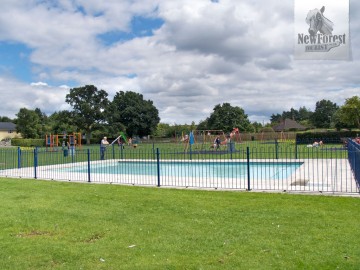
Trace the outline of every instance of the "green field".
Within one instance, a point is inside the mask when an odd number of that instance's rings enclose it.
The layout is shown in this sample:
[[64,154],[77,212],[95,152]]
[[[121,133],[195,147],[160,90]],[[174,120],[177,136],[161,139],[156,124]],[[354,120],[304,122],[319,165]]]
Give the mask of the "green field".
[[8,179],[0,178],[0,203],[2,210],[0,214],[0,269],[219,269],[359,269],[360,261],[359,241],[360,237],[360,198],[237,192],[224,192],[149,188],[109,185],[81,184],[20,179]]

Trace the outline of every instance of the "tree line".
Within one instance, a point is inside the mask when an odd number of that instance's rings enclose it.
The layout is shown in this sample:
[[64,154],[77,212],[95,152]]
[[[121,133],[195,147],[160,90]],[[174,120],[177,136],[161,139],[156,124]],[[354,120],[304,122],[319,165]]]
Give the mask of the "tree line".
[[314,112],[304,106],[297,109],[292,108],[288,111],[283,111],[282,113],[272,114],[270,118],[270,123],[265,124],[257,122],[250,122],[247,115],[242,108],[232,106],[228,103],[219,104],[215,106],[209,117],[202,121],[197,126],[194,122],[189,125],[177,125],[159,124],[155,135],[162,137],[168,137],[172,136],[193,130],[222,130],[229,133],[234,127],[238,128],[242,132],[264,132],[273,131],[272,127],[277,125],[288,118],[297,121],[308,129],[322,128],[325,129],[347,129],[360,128],[360,99],[357,95],[345,100],[344,106],[339,106],[331,101],[323,99],[316,103]]
[[292,107],[289,111],[285,111],[281,114],[272,114],[270,119],[271,123],[277,123],[284,119],[289,118],[298,122],[306,127],[310,129],[315,128],[323,128],[330,129],[330,128],[339,130],[343,128],[353,129],[354,128],[360,128],[360,98],[357,96],[353,96],[353,97],[346,99],[343,106],[339,106],[329,100],[324,99],[320,101],[316,102],[315,108],[314,112],[304,107],[301,107],[297,110]]
[[152,135],[158,137],[172,137],[177,134],[183,134],[193,130],[221,130],[229,133],[235,126],[241,132],[261,132],[269,129],[287,118],[294,120],[308,128],[332,128],[336,129],[349,128],[360,128],[360,99],[357,95],[347,99],[342,107],[331,101],[323,99],[317,102],[314,112],[302,106],[298,109],[292,108],[288,111],[271,115],[270,123],[264,124],[257,122],[250,122],[246,113],[241,107],[233,106],[229,103],[217,104],[209,116],[205,119],[196,124],[194,121],[190,124],[179,125],[175,124],[171,125],[160,122],[158,109],[154,106],[153,101],[144,99],[143,95],[130,91],[120,91],[116,93],[112,100],[108,100],[108,93],[104,90],[99,90],[95,85],[87,85],[82,87],[72,88],[66,96],[65,100],[73,109],[55,112],[48,116],[38,108],[33,109],[21,108],[13,120],[7,117],[0,117],[1,122],[14,122],[17,126],[17,132],[21,133],[24,138],[44,138],[46,134],[60,134],[78,132],[85,134],[87,143],[90,143],[91,138],[98,140],[105,134],[109,137],[117,137],[121,130],[129,136],[143,136]]
[[104,90],[100,90],[93,85],[87,85],[82,87],[72,88],[66,96],[65,100],[72,108],[72,110],[65,110],[53,113],[49,117],[38,108],[34,110],[23,108],[16,114],[17,118],[14,121],[16,125],[17,132],[21,133],[24,138],[44,138],[46,134],[69,134],[75,132],[80,132],[85,134],[87,145],[93,137],[97,140],[106,134],[108,137],[117,137],[120,131],[124,131],[130,136],[138,135],[143,136],[154,133],[157,126],[160,120],[158,111],[151,100],[145,100],[141,94],[130,91],[126,92],[122,91],[117,92],[111,102],[108,98],[108,93]]

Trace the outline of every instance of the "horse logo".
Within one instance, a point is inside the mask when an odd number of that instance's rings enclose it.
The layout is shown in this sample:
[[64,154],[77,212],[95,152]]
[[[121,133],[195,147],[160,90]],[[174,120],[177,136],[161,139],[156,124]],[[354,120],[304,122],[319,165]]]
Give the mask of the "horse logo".
[[311,36],[314,36],[319,32],[324,35],[332,35],[333,27],[333,22],[326,18],[323,14],[325,10],[325,6],[323,6],[320,10],[316,9],[310,10],[308,13],[306,18],[306,22],[309,26],[309,27],[308,31]]

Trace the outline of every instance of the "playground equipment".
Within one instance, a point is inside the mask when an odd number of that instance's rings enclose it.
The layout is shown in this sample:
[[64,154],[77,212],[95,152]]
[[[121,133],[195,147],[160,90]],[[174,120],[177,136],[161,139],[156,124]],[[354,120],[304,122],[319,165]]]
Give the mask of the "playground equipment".
[[[220,136],[223,139],[222,142],[223,145],[226,144],[227,139],[223,130],[197,130],[192,132],[193,140],[193,144],[195,144],[195,148],[206,149],[213,146],[213,143],[216,137]],[[191,132],[189,135],[182,136],[181,142],[189,144],[190,143],[186,141],[191,139],[190,136]],[[184,148],[187,149],[187,147]]]
[[[205,130],[205,132],[203,134],[204,142],[202,146],[204,146],[210,143],[210,148],[212,148],[214,147],[216,138],[219,137],[221,142],[220,141],[220,145],[226,145],[227,139],[225,134],[223,130]],[[207,146],[206,148],[208,148]]]
[[131,145],[135,149],[140,141],[141,140],[136,139],[134,140],[131,138],[127,138],[124,132],[120,132],[120,135],[114,140],[113,141],[110,145],[112,145],[116,142],[119,142],[119,146],[123,146],[125,144]]
[[81,133],[73,133],[69,135],[68,136],[65,132],[64,134],[53,134],[45,135],[46,149],[50,148],[51,151],[53,151],[55,147],[59,147],[60,145],[63,147],[67,146],[72,148],[77,147],[81,147],[81,137],[82,139]]
[[230,134],[230,138],[233,142],[234,141],[238,143],[242,143],[240,142],[242,141],[241,134],[238,128],[233,128],[232,132]]
[[235,140],[239,142],[241,141],[241,137],[238,129],[234,129],[232,134],[226,134],[221,130],[200,130],[192,131],[188,134],[182,135],[180,141],[184,146],[184,151],[187,151],[190,145],[190,149],[197,150],[207,150],[211,148],[216,149],[221,149],[219,148],[226,149],[229,151],[235,151]]
[[117,141],[120,139],[124,141],[124,143],[128,143],[128,141],[126,135],[122,132],[118,133],[121,134],[110,144],[112,145]]
[[181,140],[184,145],[184,151],[188,151],[187,150],[190,144],[190,148],[191,146],[191,145],[195,144],[195,138],[192,130],[189,134],[190,135],[186,134],[187,135],[183,136]]

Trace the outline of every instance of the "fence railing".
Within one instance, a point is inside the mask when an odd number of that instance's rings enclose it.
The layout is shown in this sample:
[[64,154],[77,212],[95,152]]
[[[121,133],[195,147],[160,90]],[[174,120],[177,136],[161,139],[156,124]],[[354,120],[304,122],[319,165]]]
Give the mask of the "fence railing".
[[348,150],[348,158],[350,166],[355,178],[355,180],[357,183],[358,187],[360,187],[360,145],[357,143],[351,140],[348,140],[347,144]]
[[291,145],[284,147],[275,143],[252,146],[236,145],[227,148],[207,150],[196,148],[190,148],[185,151],[181,148],[173,149],[163,149],[152,147],[142,149],[138,148],[109,147],[105,154],[105,160],[100,160],[100,149],[77,149],[74,153],[63,148],[56,151],[49,151],[40,148],[25,150],[19,148],[7,149],[0,149],[0,176],[73,181],[110,183],[120,184],[196,188],[218,189],[255,190],[269,190],[297,192],[359,193],[359,146],[350,143],[347,149],[340,145],[336,146],[314,147]]

